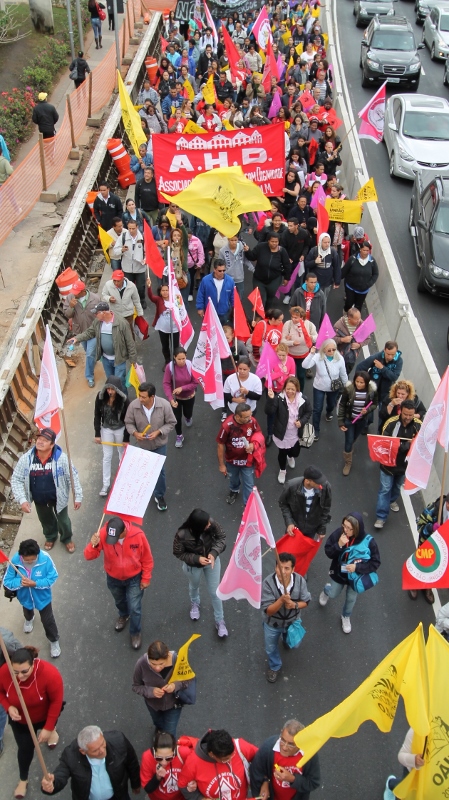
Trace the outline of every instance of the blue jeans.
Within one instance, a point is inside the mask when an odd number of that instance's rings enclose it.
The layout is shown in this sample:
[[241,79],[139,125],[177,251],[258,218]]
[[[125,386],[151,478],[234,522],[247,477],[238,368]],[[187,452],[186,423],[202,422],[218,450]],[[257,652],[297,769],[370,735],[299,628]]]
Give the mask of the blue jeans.
[[98,18],[91,18],[91,23],[94,34],[95,39],[98,39],[101,35],[101,20]]
[[405,474],[395,475],[386,474],[381,468],[380,473],[380,485],[377,499],[376,512],[376,517],[382,520],[386,520],[390,511],[390,504],[396,501],[400,494],[401,488],[405,480]]
[[120,616],[130,618],[130,635],[135,635],[141,632],[141,604],[144,590],[140,589],[141,573],[131,578],[123,580],[116,579],[107,574],[107,585],[113,597]]
[[[155,498],[163,498],[165,494],[166,490],[165,461],[155,486],[154,493]],[[157,454],[166,455],[167,445],[164,445],[151,451],[152,452]]]
[[193,567],[183,563],[182,568],[184,573],[188,576],[189,584],[189,595],[191,602],[200,605],[200,593],[199,588],[202,575],[203,575],[212,601],[215,622],[220,623],[224,618],[222,600],[216,596],[216,591],[220,582],[220,574],[221,570],[220,559],[221,558],[217,557],[213,569],[210,565],[203,567]]
[[279,641],[282,635],[285,643],[285,637],[288,629],[274,628],[264,622],[263,623],[265,650],[268,660],[269,668],[274,671],[278,671],[281,669],[282,663],[279,650]]
[[239,466],[226,462],[226,467],[230,480],[230,490],[234,492],[239,492],[240,488],[240,482],[242,483],[243,493],[243,504],[245,507],[254,486],[254,466]]
[[330,583],[325,585],[324,592],[330,599],[334,599],[340,595],[342,591],[346,588],[346,598],[342,612],[342,616],[346,617],[350,617],[352,611],[357,599],[357,594],[349,584],[340,584],[330,579]]
[[107,378],[114,375],[118,377],[122,380],[123,385],[125,385],[127,371],[126,368],[126,361],[119,365],[116,365],[114,361],[109,360],[102,356],[101,361]]
[[326,414],[331,414],[335,407],[339,393],[338,391],[330,391],[326,392],[313,387],[313,416],[312,418],[315,431],[318,435],[320,428],[320,421],[325,399],[326,397]]
[[4,709],[0,704],[0,744],[3,740],[4,732],[7,722],[7,713]]
[[94,370],[96,358],[96,339],[95,337],[89,340],[81,342],[86,354],[85,374],[86,380],[94,380]]
[[182,710],[182,707],[169,709],[164,711],[160,710],[154,710],[147,702],[146,704],[156,729],[171,734],[176,738],[177,727]]
[[348,429],[345,433],[345,444],[344,451],[349,454],[352,451],[354,443],[366,426],[366,415],[352,425],[351,420],[345,419],[344,426]]
[[113,259],[111,258],[110,266],[112,271],[119,270],[121,270],[121,259]]

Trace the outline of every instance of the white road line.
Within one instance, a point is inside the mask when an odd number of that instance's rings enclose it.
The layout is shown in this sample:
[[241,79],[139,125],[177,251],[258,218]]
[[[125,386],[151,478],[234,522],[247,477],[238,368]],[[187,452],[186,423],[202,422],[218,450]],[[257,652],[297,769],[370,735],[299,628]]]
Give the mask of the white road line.
[[[416,548],[418,544],[418,533],[416,523],[416,519],[411,500],[409,495],[402,491],[401,493],[404,504],[404,506],[407,516],[410,529],[415,543]],[[433,605],[433,609],[436,616],[441,607],[438,591],[434,588],[433,591],[435,597],[435,601]]]
[[421,67],[421,75],[425,76],[426,75],[425,71],[423,67]]

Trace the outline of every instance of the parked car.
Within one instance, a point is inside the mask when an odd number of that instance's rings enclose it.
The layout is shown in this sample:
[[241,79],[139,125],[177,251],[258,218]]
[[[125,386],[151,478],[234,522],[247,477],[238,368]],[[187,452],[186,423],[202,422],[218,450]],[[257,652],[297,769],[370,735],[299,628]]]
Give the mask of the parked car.
[[432,8],[429,14],[424,20],[422,41],[426,44],[430,52],[430,57],[433,61],[438,60],[445,60],[449,55],[449,5],[444,6],[436,6]]
[[354,4],[353,13],[356,18],[356,26],[361,27],[366,26],[376,14],[380,16],[394,16],[395,12],[394,6],[393,4],[399,0],[354,0]]
[[417,50],[425,47],[423,43],[416,45],[412,24],[404,17],[375,15],[365,32],[361,45],[360,64],[362,71],[362,87],[374,86],[385,81],[403,86],[405,90],[417,91],[419,84],[421,72],[421,63]]
[[409,225],[410,232],[413,238],[417,263],[420,271],[417,288],[419,292],[427,292],[449,298],[449,174],[443,175],[434,175],[417,171],[415,178],[410,210]]
[[390,97],[386,104],[383,136],[388,152],[390,164],[390,175],[414,180],[416,170],[446,170],[449,166],[449,101],[444,98],[420,94],[416,95],[398,94]]

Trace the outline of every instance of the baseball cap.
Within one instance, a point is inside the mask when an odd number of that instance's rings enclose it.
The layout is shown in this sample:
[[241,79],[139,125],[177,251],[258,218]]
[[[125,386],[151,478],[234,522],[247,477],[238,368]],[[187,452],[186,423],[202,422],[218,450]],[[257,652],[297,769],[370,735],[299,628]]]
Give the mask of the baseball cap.
[[84,291],[86,287],[85,283],[81,280],[76,280],[72,287],[72,292],[75,296]]
[[114,517],[109,520],[106,526],[106,538],[105,540],[106,544],[116,544],[116,543],[125,529],[125,525],[123,521],[120,517]]
[[46,427],[39,431],[38,436],[45,438],[51,442],[53,444],[55,443],[56,439],[56,434],[54,430],[48,427]]
[[109,311],[110,309],[109,304],[106,302],[102,301],[97,304],[93,310],[95,314],[102,312]]
[[114,270],[112,273],[112,280],[122,280],[125,276],[124,272],[121,270]]
[[46,99],[48,97],[48,93],[44,92],[40,92],[38,95],[38,100],[42,101]]

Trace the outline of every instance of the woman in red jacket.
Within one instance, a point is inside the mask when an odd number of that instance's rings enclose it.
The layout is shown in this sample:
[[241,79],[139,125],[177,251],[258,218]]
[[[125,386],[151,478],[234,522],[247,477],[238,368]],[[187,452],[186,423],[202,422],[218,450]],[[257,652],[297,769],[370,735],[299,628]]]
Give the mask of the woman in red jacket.
[[[12,667],[16,676],[35,731],[39,731],[37,738],[40,743],[46,743],[51,750],[57,745],[59,738],[55,727],[63,705],[63,681],[58,669],[48,662],[38,659],[38,650],[30,646],[16,650],[12,657]],[[9,715],[11,728],[18,747],[19,781],[13,796],[18,799],[26,797],[29,770],[34,754],[34,744],[26,722],[14,684],[9,671],[8,665],[4,664],[0,669],[0,702]]]
[[178,786],[178,777],[184,763],[192,750],[187,746],[177,746],[175,737],[169,733],[157,731],[154,740],[154,747],[144,752],[142,756],[140,773],[142,786],[152,800],[183,800],[183,796]]

